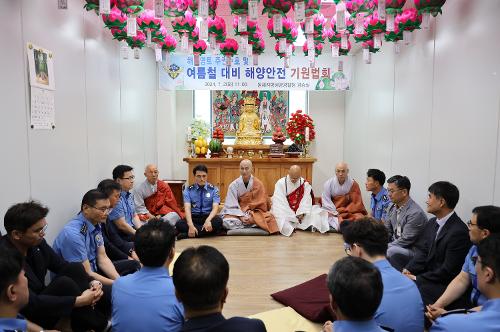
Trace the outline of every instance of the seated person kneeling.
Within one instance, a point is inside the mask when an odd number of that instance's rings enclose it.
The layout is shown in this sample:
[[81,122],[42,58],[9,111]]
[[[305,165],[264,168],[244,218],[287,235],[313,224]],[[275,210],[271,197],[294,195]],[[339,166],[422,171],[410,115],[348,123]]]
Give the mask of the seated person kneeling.
[[196,248],[192,247],[184,250],[174,264],[173,277],[177,297],[184,307],[186,320],[182,331],[224,332],[236,331],[243,332],[262,332],[267,331],[262,320],[239,317],[233,317],[229,319],[225,319],[221,312],[228,294],[227,284],[229,276],[229,264],[223,255],[215,248],[208,246],[200,246]]
[[112,301],[113,305],[112,324],[114,330],[122,332],[149,331],[180,331],[184,321],[184,309],[175,296],[175,291],[172,278],[169,274],[169,266],[172,262],[175,252],[175,230],[173,226],[155,218],[150,220],[137,231],[135,237],[135,246],[137,254],[144,266],[141,270],[129,275],[120,278],[114,282],[112,290]]
[[220,201],[219,189],[211,184],[207,182],[208,168],[204,165],[196,165],[193,170],[193,174],[195,178],[195,184],[188,187],[183,192],[185,212],[185,218],[176,223],[176,228],[179,234],[178,239],[188,237],[200,237],[214,235],[218,235],[223,232],[223,223],[221,217],[217,215]]

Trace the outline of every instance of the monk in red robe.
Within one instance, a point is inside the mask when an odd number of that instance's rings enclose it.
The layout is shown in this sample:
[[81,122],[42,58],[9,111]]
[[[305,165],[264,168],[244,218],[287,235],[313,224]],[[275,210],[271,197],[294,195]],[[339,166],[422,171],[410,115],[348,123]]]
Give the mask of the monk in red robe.
[[159,217],[173,225],[179,220],[184,218],[184,213],[180,210],[172,191],[168,184],[163,181],[158,179],[159,173],[157,167],[151,164],[146,166],[144,174],[146,178],[146,180],[133,190],[134,196],[134,200],[136,211],[140,219],[144,221],[156,216]]
[[356,181],[349,176],[349,169],[347,163],[341,162],[336,165],[335,172],[336,175],[330,179],[325,183],[322,198],[322,208],[328,212],[329,216],[329,223],[332,228],[338,230],[341,223],[345,220],[355,220],[367,215],[367,212],[364,206],[359,186]]

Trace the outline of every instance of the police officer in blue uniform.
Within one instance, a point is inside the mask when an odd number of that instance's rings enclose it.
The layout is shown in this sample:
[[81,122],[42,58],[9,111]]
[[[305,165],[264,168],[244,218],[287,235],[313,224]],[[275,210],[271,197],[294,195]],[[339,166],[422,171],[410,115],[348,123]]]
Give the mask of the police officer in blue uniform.
[[176,228],[179,234],[177,239],[188,237],[200,237],[214,235],[218,235],[223,233],[222,218],[217,215],[220,201],[219,189],[213,185],[207,182],[208,168],[204,165],[196,165],[193,170],[193,174],[195,178],[195,183],[186,188],[183,193],[185,213],[186,217],[176,223]]
[[370,204],[371,210],[371,216],[378,220],[383,220],[386,218],[387,212],[392,201],[389,199],[387,189],[383,186],[385,182],[386,177],[384,173],[380,170],[376,169],[369,169],[367,172],[367,179],[365,184],[366,190],[371,192],[371,200]]

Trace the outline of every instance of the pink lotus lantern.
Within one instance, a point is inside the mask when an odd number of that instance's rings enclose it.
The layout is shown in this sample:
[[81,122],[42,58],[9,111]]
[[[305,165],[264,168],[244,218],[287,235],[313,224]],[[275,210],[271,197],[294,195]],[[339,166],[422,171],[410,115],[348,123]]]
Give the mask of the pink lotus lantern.
[[239,20],[237,16],[236,16],[234,17],[233,18],[232,24],[236,35],[240,35],[244,36],[253,34],[256,30],[257,26],[257,21],[247,20],[247,26],[246,31],[242,31],[240,32],[238,28],[238,20]]
[[146,40],[146,36],[142,31],[138,30],[136,34],[136,36],[127,38],[126,41],[130,48],[134,49],[135,48],[139,48],[139,49],[143,48]]
[[[386,27],[387,31],[394,31],[394,20],[396,15],[402,12],[402,9],[404,5],[406,0],[387,0],[385,1],[386,13]],[[374,0],[374,4],[378,7],[378,0]]]
[[353,18],[358,14],[364,13],[365,14],[369,14],[374,10],[374,6],[375,6],[374,2],[370,0],[348,0],[346,3],[346,8],[349,12]]
[[400,14],[396,17],[395,21],[399,26],[400,30],[413,31],[416,29],[420,29],[420,25],[422,21],[422,17],[415,8],[411,8],[405,10]]
[[[323,28],[326,26],[327,20],[321,13],[319,14],[314,16],[313,21],[313,34],[316,36],[322,36],[323,34]],[[305,23],[301,23],[302,30],[305,31]]]
[[332,47],[333,46],[337,47],[339,51],[339,55],[343,56],[347,56],[351,49],[351,43],[348,39],[347,43],[347,47],[346,49],[342,49],[341,47],[341,43],[340,42],[336,42],[332,43]]
[[223,18],[222,18],[218,16],[213,17],[215,18],[208,18],[208,29],[210,48],[215,51],[216,47],[215,49],[216,42],[221,42],[225,40],[226,34],[226,24]]
[[116,7],[120,10],[125,14],[128,15],[134,15],[138,14],[144,10],[144,0],[116,0]]
[[193,31],[195,29],[196,25],[196,19],[192,14],[191,12],[187,11],[186,11],[184,15],[185,16],[177,17],[172,21],[172,26],[174,31],[181,34],[185,33],[189,33]]
[[[315,50],[315,55],[316,57],[320,55],[321,55],[323,48],[323,44],[321,43],[316,43],[314,44]],[[308,45],[307,41],[306,41],[303,46],[302,49],[305,56],[308,56]]]
[[198,42],[200,40],[199,37],[199,29],[198,27],[194,27],[196,28],[190,33],[189,34],[189,41],[193,42],[194,43]]
[[[347,32],[352,33],[353,33],[354,29],[354,22],[348,17],[346,17],[345,20],[345,24]],[[336,20],[336,15],[334,15],[330,21],[331,27],[333,30],[334,34],[339,34],[340,31],[339,30],[337,27]]]
[[110,12],[110,14],[102,14],[102,19],[105,25],[108,29],[122,29],[126,26],[127,22],[127,18],[120,10],[115,7],[113,7]]
[[114,39],[121,42],[127,39],[127,31],[125,26],[123,29],[117,28],[112,28],[110,29],[112,36],[113,34],[113,39]]
[[306,0],[305,3],[305,13],[306,17],[321,13],[320,12],[321,6],[321,0]]
[[264,37],[262,31],[259,29],[257,29],[254,33],[248,36],[248,41],[250,44],[254,44],[259,42],[264,39]]
[[[275,51],[277,55],[281,58],[288,56],[286,52],[280,52],[279,42],[278,41],[275,45]],[[288,44],[287,43],[287,48],[291,45],[292,47],[292,55],[295,51],[295,47],[294,44]]]
[[263,39],[257,42],[252,44],[253,63],[254,67],[258,65],[258,59],[259,55],[263,54],[265,49],[265,43]]
[[386,28],[385,20],[380,19],[377,11],[375,9],[372,14],[366,17],[364,21],[365,28],[368,32],[369,33],[373,35],[375,34],[384,32]]
[[368,49],[370,53],[376,53],[381,49],[379,48],[375,48],[373,40],[369,40],[367,41],[362,43],[363,50],[364,49]]
[[164,12],[165,16],[170,17],[177,17],[184,16],[188,7],[188,0],[164,0]]
[[148,44],[150,44],[152,39],[152,32],[155,31],[159,31],[160,27],[162,27],[164,21],[160,18],[156,18],[155,16],[155,12],[151,10],[145,9],[147,10],[143,11],[137,19],[137,23],[140,29],[146,32]]
[[446,0],[414,0],[415,5],[419,12],[419,14],[428,13],[435,17],[439,14],[442,14],[442,6],[445,4]]
[[173,36],[169,35],[167,35],[164,40],[161,44],[162,50],[168,53],[173,53],[175,50],[177,45],[177,41],[176,40]]
[[295,24],[291,18],[283,17],[281,18],[282,22],[282,32],[280,33],[275,33],[274,30],[274,19],[270,18],[267,25],[267,28],[271,37],[278,39],[281,38],[285,38],[289,35],[291,34],[292,30],[295,26]]
[[289,0],[263,0],[264,10],[263,8],[262,14],[267,13],[268,17],[272,17],[274,15],[279,14],[283,16],[284,16],[290,11],[293,2]]
[[[88,11],[94,10],[97,15],[99,15],[99,0],[85,0],[86,4],[85,3],[84,8]],[[110,8],[112,8],[115,6],[116,2],[116,0],[110,0]]]
[[167,30],[162,24],[160,28],[160,29],[152,31],[151,41],[154,43],[160,44],[163,42],[167,35]]
[[248,0],[229,0],[229,5],[231,9],[232,14],[235,15],[247,15],[248,13]]
[[403,39],[403,32],[400,30],[399,29],[398,25],[395,25],[394,30],[395,31],[388,31],[386,32],[384,37],[386,41],[391,42],[397,42]]
[[289,35],[286,36],[287,42],[293,44],[297,40],[298,34],[298,29],[294,26],[293,26]]
[[[189,7],[195,16],[199,16],[198,10],[199,6],[200,0],[187,0]],[[210,17],[211,16],[215,15],[215,12],[218,6],[218,0],[209,0],[208,3],[209,9],[208,7],[209,13]]]
[[205,54],[207,47],[207,45],[205,41],[204,40],[200,40],[193,44],[194,64],[195,66],[199,66],[199,62],[200,56],[201,55]]
[[227,38],[226,40],[219,45],[221,54],[225,55],[226,59],[226,65],[229,66],[231,65],[231,57],[235,55],[237,52],[239,47],[237,41],[231,38]]

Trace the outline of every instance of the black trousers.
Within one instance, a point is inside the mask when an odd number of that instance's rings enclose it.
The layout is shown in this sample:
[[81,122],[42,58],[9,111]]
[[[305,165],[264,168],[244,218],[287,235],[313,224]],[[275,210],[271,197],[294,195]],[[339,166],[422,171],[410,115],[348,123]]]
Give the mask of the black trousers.
[[[89,288],[89,278],[81,263],[70,263],[65,267],[39,295],[64,296],[72,296],[77,297],[85,290]],[[76,332],[92,330],[101,331],[105,329],[107,325],[107,317],[98,305],[93,309],[90,305],[85,307],[73,308],[70,318],[72,330]],[[26,318],[47,329],[52,329],[61,317],[52,315],[49,310],[41,312],[38,312]]]
[[[203,225],[210,214],[198,215],[192,214],[192,220],[195,228],[197,229],[198,233],[197,237],[202,237],[219,235],[224,232],[223,224],[223,220],[220,216],[216,216],[211,220],[212,228],[213,228],[212,232],[207,232],[206,230],[202,230]],[[180,233],[188,233],[189,228],[185,218],[178,221],[175,226],[179,234]]]

